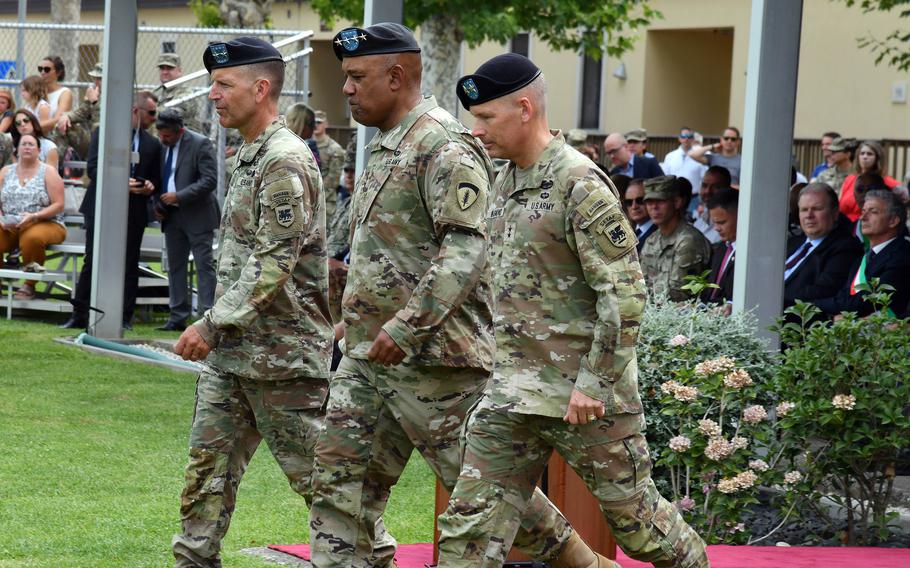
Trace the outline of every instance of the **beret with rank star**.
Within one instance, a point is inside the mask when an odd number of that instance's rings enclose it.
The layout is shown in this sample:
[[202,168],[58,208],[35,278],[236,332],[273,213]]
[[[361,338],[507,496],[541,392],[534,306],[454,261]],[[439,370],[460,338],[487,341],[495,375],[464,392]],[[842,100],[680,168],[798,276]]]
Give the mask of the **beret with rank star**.
[[203,63],[209,74],[215,69],[260,63],[270,61],[284,61],[281,53],[269,42],[259,38],[245,36],[224,42],[213,42],[206,47],[203,57]]
[[410,29],[401,24],[384,22],[364,28],[354,27],[345,29],[335,35],[332,42],[334,53],[339,60],[349,57],[412,52],[419,53],[421,49]]
[[456,89],[458,97],[465,109],[469,110],[471,106],[484,103],[501,97],[517,91],[534,81],[541,73],[540,69],[526,57],[513,53],[507,53],[493,58],[481,65],[473,75],[468,75],[459,79]]

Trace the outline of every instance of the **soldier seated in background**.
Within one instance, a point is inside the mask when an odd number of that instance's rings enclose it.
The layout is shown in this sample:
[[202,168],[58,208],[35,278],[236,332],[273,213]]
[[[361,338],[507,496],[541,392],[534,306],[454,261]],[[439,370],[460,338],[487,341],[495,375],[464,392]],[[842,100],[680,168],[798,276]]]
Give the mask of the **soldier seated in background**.
[[75,110],[63,114],[57,121],[56,130],[66,146],[72,148],[78,156],[87,159],[92,132],[99,126],[100,118],[100,99],[102,86],[103,68],[100,62],[88,73],[95,83],[86,88],[83,99]]
[[696,275],[708,268],[711,255],[710,243],[705,236],[683,219],[683,200],[673,188],[674,176],[664,176],[645,180],[645,201],[649,216],[658,227],[658,231],[650,236],[642,249],[641,256],[641,267],[651,293],[656,295],[665,294],[673,301],[683,301],[691,297],[682,287],[685,283],[685,276]]

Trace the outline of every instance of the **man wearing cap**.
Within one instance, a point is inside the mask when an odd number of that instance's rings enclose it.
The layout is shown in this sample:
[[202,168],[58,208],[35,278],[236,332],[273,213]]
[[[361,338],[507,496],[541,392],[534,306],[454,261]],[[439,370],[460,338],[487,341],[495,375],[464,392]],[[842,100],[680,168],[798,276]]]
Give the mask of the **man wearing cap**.
[[328,221],[333,218],[336,207],[336,193],[334,189],[339,187],[341,180],[343,166],[345,162],[345,149],[326,133],[328,125],[326,112],[318,109],[315,113],[315,127],[313,136],[317,145],[321,159],[321,170],[323,177],[323,185],[325,189],[326,213]]
[[674,176],[664,176],[645,180],[645,203],[650,217],[659,230],[649,237],[641,251],[641,268],[649,288],[654,295],[666,294],[672,301],[683,301],[690,298],[690,294],[681,287],[685,284],[684,276],[697,275],[710,267],[711,247],[707,238],[683,218],[683,200],[673,188]]
[[99,126],[101,109],[99,103],[101,94],[103,71],[102,63],[98,62],[88,74],[92,79],[94,84],[87,87],[82,100],[77,108],[61,115],[55,127],[65,140],[65,144],[75,149],[79,156],[88,157],[92,132]]
[[202,318],[183,332],[174,349],[183,359],[207,362],[198,379],[185,487],[181,497],[182,533],[172,540],[177,567],[221,567],[220,544],[228,528],[241,478],[260,441],[264,439],[294,489],[310,502],[313,445],[323,417],[321,409],[327,395],[332,334],[328,311],[324,216],[321,177],[309,148],[285,126],[284,118],[278,115],[278,100],[284,78],[285,65],[280,54],[268,41],[242,36],[229,42],[209,44],[202,59],[213,83],[208,98],[213,101],[223,127],[236,128],[244,139],[225,199],[216,258],[217,284],[215,303]]
[[656,157],[647,150],[647,131],[641,127],[630,131],[625,134],[629,149],[635,155],[653,159]]
[[[453,488],[460,469],[459,437],[469,410],[482,395],[493,363],[491,272],[487,258],[486,215],[492,165],[480,143],[451,115],[436,105],[434,97],[421,97],[421,51],[411,31],[400,24],[382,23],[365,28],[344,28],[332,42],[346,77],[343,89],[356,121],[380,129],[368,145],[370,159],[358,181],[351,206],[351,262],[342,304],[344,356],[333,379],[326,411],[326,426],[317,441],[310,540],[313,563],[316,568],[370,566],[368,537],[412,451],[417,448],[448,491]],[[538,491],[523,517],[526,522],[517,541],[524,552],[555,567],[596,565],[597,559],[550,502]]]
[[[473,131],[493,157],[511,160],[497,177],[487,217],[497,310],[495,317],[496,355],[492,380],[472,416],[466,434],[463,466],[447,510],[440,518],[439,567],[502,566],[518,527],[518,521],[552,452],[556,450],[581,477],[598,500],[618,543],[629,556],[661,566],[707,566],[703,542],[684,522],[674,506],[661,497],[652,482],[637,375],[635,346],[646,294],[635,248],[636,240],[612,183],[592,161],[568,149],[558,132],[547,128],[545,79],[531,61],[515,53],[495,57],[457,83],[459,99],[475,118]],[[618,565],[601,558],[598,567]]]
[[170,108],[177,109],[182,115],[185,126],[191,130],[207,135],[208,131],[208,122],[204,115],[206,108],[204,97],[200,96],[171,107],[165,106],[171,101],[185,96],[191,93],[192,89],[186,83],[167,89],[164,84],[183,76],[180,54],[172,53],[163,53],[158,56],[156,64],[159,71],[159,76],[161,83],[154,91],[161,109]]
[[825,183],[834,189],[839,197],[843,184],[846,179],[853,171],[853,154],[856,146],[855,141],[850,141],[842,137],[836,137],[828,147],[830,155],[831,166],[821,172],[818,176],[815,181],[819,183]]

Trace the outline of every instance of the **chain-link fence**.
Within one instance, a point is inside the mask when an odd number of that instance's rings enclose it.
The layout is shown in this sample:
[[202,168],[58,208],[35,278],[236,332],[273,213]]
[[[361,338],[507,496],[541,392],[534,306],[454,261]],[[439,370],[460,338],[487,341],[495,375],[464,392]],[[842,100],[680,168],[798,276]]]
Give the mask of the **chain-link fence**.
[[[202,55],[209,42],[224,41],[243,35],[260,37],[278,45],[287,60],[290,56],[280,108],[308,98],[309,44],[312,33],[286,30],[254,30],[217,28],[149,27],[143,26],[138,29],[135,84],[137,89],[153,89],[161,83],[157,64],[159,53],[179,54],[184,75],[203,69]],[[103,25],[0,22],[0,87],[14,88],[17,106],[23,104],[17,88],[24,76],[40,75],[38,67],[46,57],[56,55],[63,59],[67,68],[63,86],[80,89],[90,86],[92,80],[88,73],[102,60],[103,40]],[[208,74],[202,73],[185,84],[198,93],[208,86]],[[70,45],[65,53],[52,53],[53,45]]]

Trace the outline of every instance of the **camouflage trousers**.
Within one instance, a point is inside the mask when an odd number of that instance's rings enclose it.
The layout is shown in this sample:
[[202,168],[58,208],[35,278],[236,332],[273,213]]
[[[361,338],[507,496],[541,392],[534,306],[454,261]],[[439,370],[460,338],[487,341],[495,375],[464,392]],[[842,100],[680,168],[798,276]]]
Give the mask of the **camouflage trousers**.
[[[465,417],[480,398],[488,379],[488,372],[478,369],[400,365],[387,367],[344,357],[332,381],[324,428],[317,443],[310,525],[310,540],[313,565],[317,568],[371,566],[369,551],[375,522],[382,514],[392,487],[398,480],[413,449],[417,449],[446,488],[452,490],[461,467],[460,441]],[[556,556],[571,535],[571,528],[558,510],[538,491],[529,497],[515,542],[524,552],[537,559],[546,560]]]
[[[221,567],[220,545],[229,527],[241,479],[260,442],[264,440],[295,491],[311,504],[311,481],[314,445],[323,423],[323,406],[328,392],[328,380],[304,378],[271,383],[251,380],[231,374],[204,371],[197,380],[195,409],[190,438],[190,460],[185,472],[186,484],[181,496],[182,533],[174,537],[172,545],[177,567]],[[375,548],[386,555],[385,561],[377,560],[377,565],[390,565],[395,545],[379,520],[374,532],[380,541]]]
[[514,413],[496,408],[485,398],[472,414],[467,425],[463,466],[446,512],[439,516],[439,568],[496,567],[502,566],[544,467],[555,449],[583,480],[597,499],[618,544],[629,557],[663,567],[708,567],[704,542],[682,519],[675,506],[660,496],[650,476],[651,464],[646,440],[641,432],[644,424],[642,415],[615,415],[584,425],[570,425],[557,418]]

